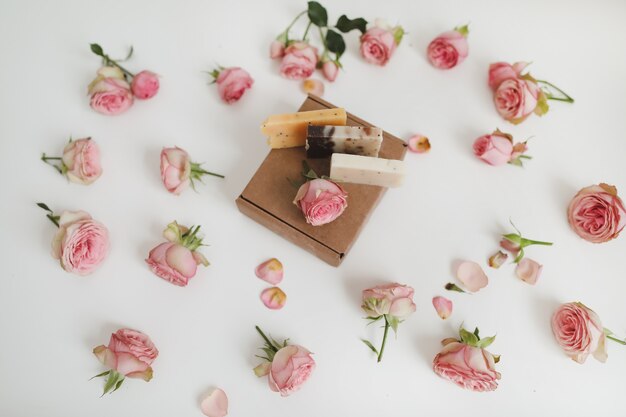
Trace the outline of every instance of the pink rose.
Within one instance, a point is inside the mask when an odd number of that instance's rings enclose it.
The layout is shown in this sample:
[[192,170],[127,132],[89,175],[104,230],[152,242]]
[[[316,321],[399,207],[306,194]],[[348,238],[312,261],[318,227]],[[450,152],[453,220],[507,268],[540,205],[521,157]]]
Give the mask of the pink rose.
[[497,166],[505,164],[511,160],[513,152],[513,143],[510,135],[505,134],[499,131],[496,131],[491,134],[482,136],[476,139],[473,146],[474,154],[482,160],[490,165]]
[[100,152],[96,143],[89,138],[86,138],[68,142],[63,151],[62,161],[65,172],[69,180],[73,182],[87,185],[92,183],[98,179],[102,173],[102,168],[100,162]]
[[226,69],[221,70],[216,80],[219,95],[224,102],[231,104],[239,100],[247,89],[251,88],[254,81],[248,72],[241,68],[237,67],[231,67]]
[[121,329],[111,335],[108,347],[101,345],[95,348],[93,352],[100,361],[111,370],[130,378],[139,378],[149,381],[152,377],[152,370],[150,366],[157,357],[159,352],[151,340],[148,336],[138,331],[129,329]]
[[492,391],[496,389],[501,376],[495,369],[495,363],[494,356],[489,352],[482,348],[471,346],[465,343],[453,340],[448,340],[441,352],[434,357],[433,366],[434,372],[440,376],[453,382],[463,388],[475,391]]
[[489,76],[488,83],[491,89],[495,91],[505,79],[516,79],[520,77],[521,73],[529,64],[524,62],[519,62],[512,65],[504,62],[498,62],[490,65],[489,70]]
[[312,75],[317,65],[318,59],[317,49],[305,42],[296,42],[289,45],[284,51],[284,55],[281,63],[280,70],[281,75],[286,78],[296,80],[306,79]]
[[155,73],[145,70],[135,75],[131,83],[131,90],[134,96],[139,99],[149,99],[153,97],[157,94],[160,85],[158,77]]
[[189,280],[195,276],[197,269],[198,261],[191,250],[181,244],[172,242],[164,242],[152,249],[146,261],[154,273],[158,276],[177,286],[186,286]]
[[314,226],[320,226],[331,222],[337,218],[343,213],[347,206],[347,193],[337,184],[331,181],[323,179],[314,179],[303,184],[299,189],[294,200],[294,202],[301,210],[305,217],[306,222]]
[[333,82],[334,82],[337,76],[339,71],[339,67],[338,66],[334,61],[325,61],[322,67],[322,71],[324,76],[328,81]]
[[415,312],[416,307],[413,301],[414,291],[412,287],[395,283],[382,285],[364,290],[362,294],[362,308],[369,317],[376,318],[385,315],[389,315],[401,319],[406,317]]
[[272,361],[268,379],[270,388],[273,392],[280,392],[281,396],[285,397],[298,390],[307,381],[315,367],[315,362],[310,353],[306,348],[298,345],[287,345],[276,352]]
[[443,33],[434,39],[428,46],[427,55],[432,65],[440,69],[450,69],[463,62],[468,54],[468,45],[466,36],[456,30]]
[[89,85],[88,92],[91,97],[90,102],[90,106],[95,110],[106,115],[117,115],[126,111],[133,103],[133,96],[131,92],[130,87],[119,68],[115,67],[101,67],[98,72],[98,76]]
[[275,40],[271,43],[270,48],[270,57],[271,59],[275,59],[280,58],[284,56],[285,48],[285,46],[283,42],[276,40]]
[[59,259],[62,267],[67,271],[81,275],[86,275],[94,271],[106,257],[109,247],[109,237],[107,228],[102,224],[92,219],[88,213],[81,211],[64,211],[60,217],[58,230],[52,242],[52,254],[55,259]]
[[177,147],[172,148],[163,148],[160,157],[160,168],[162,181],[168,192],[178,195],[189,186],[190,182],[191,166],[189,155],[186,151]]
[[499,114],[506,120],[515,124],[519,123],[535,111],[541,91],[537,84],[530,80],[516,79],[507,79],[502,82],[496,90],[494,96],[494,103]]
[[563,304],[557,309],[552,318],[552,330],[559,345],[571,359],[579,363],[584,363],[588,355],[592,354],[595,358],[601,362],[605,362],[607,358],[606,348],[605,344],[606,338],[602,324],[596,313],[581,303],[577,302]]
[[360,38],[361,43],[360,50],[362,56],[369,63],[383,66],[387,63],[395,51],[397,44],[392,31],[377,26],[371,28],[364,34]]
[[626,212],[624,204],[618,195],[616,187],[601,182],[599,185],[594,185],[581,189],[572,200],[568,208],[568,221],[573,230],[582,238],[593,243],[604,243],[617,237],[626,225]]

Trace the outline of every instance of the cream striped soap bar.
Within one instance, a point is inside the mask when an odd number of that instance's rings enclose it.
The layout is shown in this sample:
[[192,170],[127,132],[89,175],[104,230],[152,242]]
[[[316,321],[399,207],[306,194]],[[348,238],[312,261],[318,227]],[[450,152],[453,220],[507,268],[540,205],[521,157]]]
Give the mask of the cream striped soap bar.
[[395,187],[400,186],[403,182],[405,174],[404,162],[399,160],[393,160],[364,156],[347,154],[333,153],[331,159],[330,179],[342,182],[372,185],[387,187]]
[[375,127],[347,126],[322,126],[308,125],[307,132],[306,150],[308,158],[322,158],[330,156],[333,153],[343,153],[367,156],[377,157],[380,149],[383,138],[382,129]]
[[267,141],[271,148],[287,148],[292,147],[305,146],[308,125],[345,125],[347,120],[347,112],[342,108],[327,109],[298,112],[299,113],[273,115],[269,117],[262,123],[261,132],[268,137]]

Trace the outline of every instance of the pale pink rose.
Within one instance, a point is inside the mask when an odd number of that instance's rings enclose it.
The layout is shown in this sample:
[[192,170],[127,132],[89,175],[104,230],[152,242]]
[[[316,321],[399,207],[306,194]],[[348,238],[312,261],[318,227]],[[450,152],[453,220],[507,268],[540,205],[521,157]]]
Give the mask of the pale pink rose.
[[476,139],[473,145],[474,154],[482,160],[487,163],[494,166],[504,165],[510,161],[513,153],[513,144],[510,136],[497,132],[482,136]]
[[119,78],[98,76],[90,86],[89,93],[91,95],[90,106],[98,112],[107,115],[117,115],[122,113],[129,109],[133,103],[133,96],[128,83],[124,80]]
[[171,242],[164,242],[152,249],[146,261],[154,273],[158,276],[177,286],[186,286],[189,280],[195,276],[199,261],[192,251],[186,247],[180,244]]
[[477,263],[470,261],[465,261],[460,263],[457,269],[457,277],[470,292],[476,292],[488,285],[488,278],[482,269]]
[[429,44],[427,51],[428,58],[432,65],[440,69],[450,69],[463,62],[468,54],[468,44],[466,36],[455,30],[442,33]]
[[333,82],[334,82],[337,77],[339,72],[339,68],[337,64],[335,62],[331,61],[326,61],[322,66],[322,71],[324,76],[328,81]]
[[131,83],[131,90],[134,96],[139,99],[149,99],[155,96],[158,91],[160,86],[159,82],[158,75],[150,71],[144,70],[135,75]]
[[109,248],[109,237],[107,228],[102,224],[92,219],[88,213],[81,211],[74,212],[64,211],[60,217],[58,230],[52,242],[52,254],[55,259],[59,259],[62,267],[67,271],[81,275],[86,275],[94,271],[107,256]]
[[272,258],[262,263],[255,268],[255,275],[259,278],[271,284],[276,285],[280,283],[283,279],[284,271],[282,263],[276,258]]
[[271,390],[275,392],[280,392],[281,396],[285,397],[301,388],[302,384],[307,381],[315,367],[315,362],[310,353],[306,348],[298,345],[289,345],[280,349],[275,355],[271,364],[268,380]]
[[433,364],[433,368],[434,372],[442,377],[451,381],[463,388],[479,392],[496,390],[498,382],[501,376],[495,369],[495,363],[494,356],[487,350],[472,346],[456,341],[450,341],[434,359]]
[[393,33],[389,30],[377,26],[369,29],[361,36],[360,40],[361,44],[360,49],[361,54],[366,61],[372,64],[384,66],[389,60],[393,54],[397,45]]
[[68,179],[73,182],[87,185],[92,183],[99,178],[102,173],[102,169],[100,161],[100,152],[96,143],[89,138],[84,139],[80,139],[69,142],[64,148],[63,153],[62,160]]
[[527,283],[531,285],[535,285],[537,281],[541,274],[543,266],[535,261],[531,259],[525,257],[518,262],[516,269],[516,274],[518,278]]
[[488,83],[490,88],[495,91],[505,79],[516,79],[520,76],[522,71],[529,65],[525,62],[518,62],[512,65],[504,62],[498,62],[496,63],[490,64],[489,70],[489,74]]
[[347,206],[347,193],[337,184],[331,181],[323,179],[314,179],[303,184],[299,189],[293,202],[300,208],[305,217],[306,222],[314,226],[320,226],[331,222],[337,218],[343,213]]
[[231,104],[239,100],[245,92],[248,89],[252,86],[254,81],[248,72],[241,68],[237,67],[231,67],[220,71],[216,81],[220,98],[226,103]]
[[617,187],[603,183],[599,184],[586,187],[580,190],[572,200],[569,205],[568,210],[568,221],[573,230],[582,238],[593,243],[604,243],[617,237],[626,225],[626,210],[623,202],[617,194]]
[[271,59],[275,59],[280,58],[284,56],[285,48],[285,46],[283,42],[276,40],[275,40],[271,43],[270,48],[270,57]]
[[97,358],[106,366],[110,369],[116,371],[125,376],[132,378],[139,378],[149,381],[152,377],[152,370],[150,366],[157,357],[159,353],[154,344],[148,336],[141,332],[129,329],[121,329],[112,334],[108,346],[101,345],[93,349],[93,351]]
[[579,363],[584,363],[590,353],[601,362],[605,362],[607,358],[606,345],[605,347],[606,338],[602,324],[596,313],[581,303],[577,302],[563,304],[557,309],[552,318],[552,330],[559,345],[571,359]]
[[285,293],[281,289],[277,287],[271,287],[263,290],[260,297],[264,305],[268,308],[272,310],[277,310],[283,308],[286,302],[287,297]]
[[533,81],[515,78],[516,79],[506,79],[497,88],[494,95],[494,103],[499,114],[506,120],[515,124],[519,123],[535,111],[541,91],[537,84]]
[[312,75],[316,67],[318,60],[318,56],[317,49],[305,42],[294,42],[285,49],[280,68],[280,72],[282,76],[289,79],[298,80],[306,79]]
[[369,317],[376,318],[385,315],[390,315],[401,319],[406,317],[415,312],[416,307],[413,301],[414,290],[412,287],[395,283],[381,285],[367,289],[362,291],[362,308]]
[[226,394],[222,389],[217,388],[201,401],[201,409],[204,415],[208,417],[225,417],[228,413],[228,398]]
[[437,296],[432,299],[432,303],[437,312],[441,319],[445,320],[452,314],[453,306],[452,301],[444,297],[440,296]]
[[191,166],[189,155],[186,151],[177,147],[172,148],[163,148],[160,157],[160,164],[161,178],[164,185],[168,192],[178,195],[189,186],[190,182]]

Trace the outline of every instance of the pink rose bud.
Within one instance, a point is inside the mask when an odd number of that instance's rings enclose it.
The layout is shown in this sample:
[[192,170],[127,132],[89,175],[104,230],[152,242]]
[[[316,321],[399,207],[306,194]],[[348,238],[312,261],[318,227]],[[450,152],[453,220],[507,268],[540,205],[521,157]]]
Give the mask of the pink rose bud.
[[339,66],[333,61],[325,61],[322,67],[322,71],[324,76],[328,81],[333,82],[334,82],[339,72]]
[[444,297],[439,296],[432,298],[432,303],[437,312],[441,319],[445,320],[452,314],[453,306],[453,302],[448,299]]
[[331,181],[323,179],[314,179],[303,184],[299,189],[294,200],[294,204],[298,206],[304,215],[306,222],[314,226],[320,226],[331,222],[337,218],[343,213],[347,206],[347,193],[337,184]]
[[511,159],[513,151],[513,145],[511,136],[498,131],[496,131],[491,134],[482,136],[476,139],[473,146],[474,154],[482,160],[487,163],[494,166],[499,166],[508,163]]
[[[368,62],[372,64],[383,66],[389,61],[399,43],[394,36],[394,32],[385,28],[375,26],[369,29],[360,37],[360,52],[363,58]],[[400,35],[401,40],[402,35]]]
[[66,145],[63,151],[62,161],[65,173],[68,179],[73,182],[87,185],[92,183],[98,179],[102,173],[102,168],[100,162],[100,152],[96,143],[89,138],[71,141]]
[[134,96],[139,99],[149,99],[153,97],[157,94],[160,85],[158,77],[155,73],[145,70],[135,75],[131,83],[131,90]]
[[177,147],[172,148],[163,148],[160,157],[160,168],[162,181],[168,192],[178,195],[189,186],[190,182],[191,166],[189,155],[186,151]]
[[414,291],[412,287],[395,283],[390,284],[382,285],[367,289],[362,292],[362,308],[368,317],[375,318],[385,315],[389,315],[401,319],[405,318],[417,310],[413,300]]
[[495,369],[495,360],[494,355],[482,348],[468,345],[468,344],[456,341],[449,341],[445,345],[440,353],[435,356],[433,363],[433,368],[434,372],[443,378],[451,381],[462,388],[477,392],[492,391],[496,389],[498,385],[497,381],[501,378],[500,374]]
[[457,277],[462,284],[471,292],[475,292],[487,286],[488,282],[488,278],[482,269],[477,263],[470,261],[464,261],[457,267]]
[[243,95],[247,89],[251,88],[254,81],[248,72],[241,68],[237,67],[231,67],[220,71],[216,79],[218,90],[220,97],[225,103],[230,104],[237,102]]
[[280,68],[280,72],[283,77],[294,80],[301,80],[310,77],[313,73],[316,67],[318,60],[318,54],[317,49],[305,42],[294,42],[285,49]]
[[425,153],[429,151],[431,147],[429,140],[427,137],[420,134],[416,134],[408,139],[408,147],[409,151],[416,153]]
[[441,69],[450,69],[463,62],[468,54],[468,47],[467,36],[468,32],[467,25],[463,27],[443,33],[434,39],[428,46],[427,55],[429,60],[434,67]]
[[511,240],[504,238],[500,240],[500,247],[514,255],[516,255],[520,252],[521,248],[519,244],[511,241]]
[[107,115],[117,115],[122,113],[129,109],[133,103],[133,96],[129,85],[124,78],[120,70],[115,67],[103,67],[98,71],[98,75],[89,86],[88,92],[91,97],[90,102],[90,106],[98,112]]
[[[493,268],[497,269],[505,262],[508,257],[508,255],[502,251],[498,251],[498,252],[490,257],[488,261],[489,266]],[[507,242],[511,242],[509,241],[507,240]],[[505,240],[507,239],[502,239]]]
[[559,345],[571,359],[581,364],[585,362],[590,353],[600,362],[605,362],[607,358],[606,345],[606,338],[603,326],[597,314],[583,304],[578,302],[563,304],[557,309],[552,318],[552,329],[555,337]]
[[516,267],[516,274],[518,278],[527,283],[531,285],[535,285],[539,277],[540,277],[543,266],[535,261],[525,257],[519,261]]
[[189,280],[196,275],[198,261],[191,250],[179,243],[168,242],[164,242],[152,249],[146,261],[150,268],[156,275],[177,286],[186,286]]
[[273,285],[277,285],[282,281],[284,272],[282,263],[276,258],[271,258],[258,266],[255,270],[255,275],[259,278]]
[[102,224],[92,219],[88,213],[81,211],[64,211],[60,217],[58,230],[52,242],[52,254],[54,258],[60,260],[61,265],[66,271],[82,275],[87,275],[94,271],[107,256],[109,248],[109,237],[107,228]]
[[593,243],[602,243],[617,238],[626,225],[626,210],[623,202],[617,194],[616,187],[603,183],[599,184],[586,187],[580,190],[572,200],[569,205],[568,210],[568,221],[572,229],[582,238]]
[[315,79],[307,79],[302,81],[302,89],[305,94],[311,94],[315,95],[319,97],[323,96],[325,89],[324,84],[322,81]]
[[266,307],[270,309],[275,310],[283,308],[286,302],[287,295],[278,287],[272,287],[266,289],[262,292],[260,297],[263,303]]
[[281,58],[284,56],[285,50],[285,46],[283,42],[276,40],[275,40],[271,43],[270,48],[270,58],[273,59]]
[[297,345],[287,345],[276,352],[269,371],[268,380],[270,389],[275,392],[280,392],[280,395],[284,397],[288,396],[300,389],[303,384],[308,380],[316,364],[309,351],[304,347]]
[[226,393],[221,389],[217,388],[201,401],[201,410],[205,416],[210,417],[225,417],[228,413],[228,399]]

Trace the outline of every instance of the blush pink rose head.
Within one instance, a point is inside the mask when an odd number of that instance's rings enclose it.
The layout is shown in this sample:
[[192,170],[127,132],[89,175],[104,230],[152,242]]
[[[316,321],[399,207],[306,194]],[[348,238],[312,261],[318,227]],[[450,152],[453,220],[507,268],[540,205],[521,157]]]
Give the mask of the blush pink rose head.
[[368,62],[372,64],[383,66],[387,63],[393,54],[397,45],[392,31],[377,26],[369,29],[360,37],[360,52],[363,58]]
[[347,206],[347,193],[337,184],[331,181],[323,179],[314,179],[305,183],[300,187],[294,200],[294,204],[298,206],[304,215],[307,223],[313,226],[320,226],[331,222],[337,218],[343,213]]
[[495,369],[495,360],[493,355],[486,350],[478,347],[471,346],[465,343],[454,340],[446,344],[440,353],[435,356],[433,363],[433,369],[435,373],[444,378],[453,382],[464,389],[481,392],[495,390],[498,385],[498,381],[501,376]]
[[617,238],[626,225],[626,210],[623,202],[617,194],[617,187],[603,183],[582,188],[572,200],[568,208],[568,220],[571,227],[581,238],[593,243],[602,243]]
[[276,40],[274,40],[270,45],[270,58],[273,59],[282,58],[284,55],[285,50],[285,46],[283,42]]
[[90,106],[99,113],[107,115],[117,115],[123,113],[130,108],[133,103],[133,96],[129,85],[124,78],[119,76],[120,72],[118,68],[104,67],[98,71],[98,75],[89,86]]
[[238,101],[243,95],[247,89],[251,88],[254,81],[248,72],[241,68],[237,67],[231,67],[220,71],[216,81],[220,98],[227,104],[231,104]]
[[300,389],[302,385],[307,381],[315,367],[316,363],[307,349],[298,345],[287,345],[276,352],[272,361],[268,379],[271,391],[279,392],[283,398]]
[[73,140],[67,144],[63,151],[62,160],[65,172],[69,180],[73,182],[87,185],[92,183],[98,179],[102,173],[102,169],[100,161],[100,152],[96,143],[89,138]]
[[491,134],[482,136],[476,139],[473,146],[474,154],[489,165],[498,166],[506,164],[511,160],[513,152],[513,143],[510,135],[504,134],[498,131]]
[[334,82],[338,75],[339,71],[339,66],[333,61],[326,61],[322,66],[322,71],[324,76],[328,81],[333,82]]
[[131,83],[131,90],[134,96],[139,99],[149,99],[155,96],[159,89],[160,85],[158,75],[150,71],[144,70],[135,75]]
[[362,308],[369,317],[376,318],[385,315],[390,315],[402,319],[407,317],[415,311],[416,307],[413,301],[414,290],[412,287],[395,283],[391,283],[367,289],[362,292]]
[[139,378],[149,381],[152,377],[152,370],[150,366],[157,357],[159,353],[154,344],[148,336],[141,332],[129,329],[121,329],[112,334],[108,346],[101,345],[95,348],[93,352],[100,361],[110,369],[116,371],[125,376],[132,378]]
[[497,88],[494,94],[494,103],[499,114],[506,120],[515,124],[519,123],[533,113],[537,107],[540,97],[541,91],[535,82],[517,78],[504,80]]
[[495,91],[505,79],[516,79],[520,77],[521,73],[529,64],[525,62],[518,62],[512,65],[504,62],[499,62],[490,64],[489,71],[488,83],[490,88]]
[[601,362],[605,362],[607,358],[606,345],[606,338],[602,324],[596,313],[581,303],[577,302],[573,302],[563,304],[557,309],[552,318],[552,329],[558,344],[571,359],[579,363],[584,363],[589,354]]
[[294,42],[285,49],[280,68],[280,72],[282,76],[289,79],[298,80],[306,79],[312,75],[316,67],[318,60],[318,53],[316,48],[305,42]]
[[467,56],[469,47],[466,36],[456,30],[452,30],[441,34],[430,43],[427,50],[427,56],[432,65],[440,69],[450,69],[463,62]]
[[186,286],[189,280],[196,275],[198,261],[191,250],[181,244],[172,242],[164,242],[154,248],[150,252],[146,261],[150,268],[156,275],[177,286]]
[[163,148],[160,157],[160,164],[161,178],[164,185],[168,192],[178,195],[190,185],[191,163],[188,152],[178,147],[173,148]]
[[107,256],[109,248],[109,237],[107,228],[102,224],[92,219],[88,213],[81,211],[64,211],[61,215],[59,221],[59,227],[52,243],[52,254],[54,258],[60,260],[61,265],[66,271],[80,275],[87,275],[94,271]]

